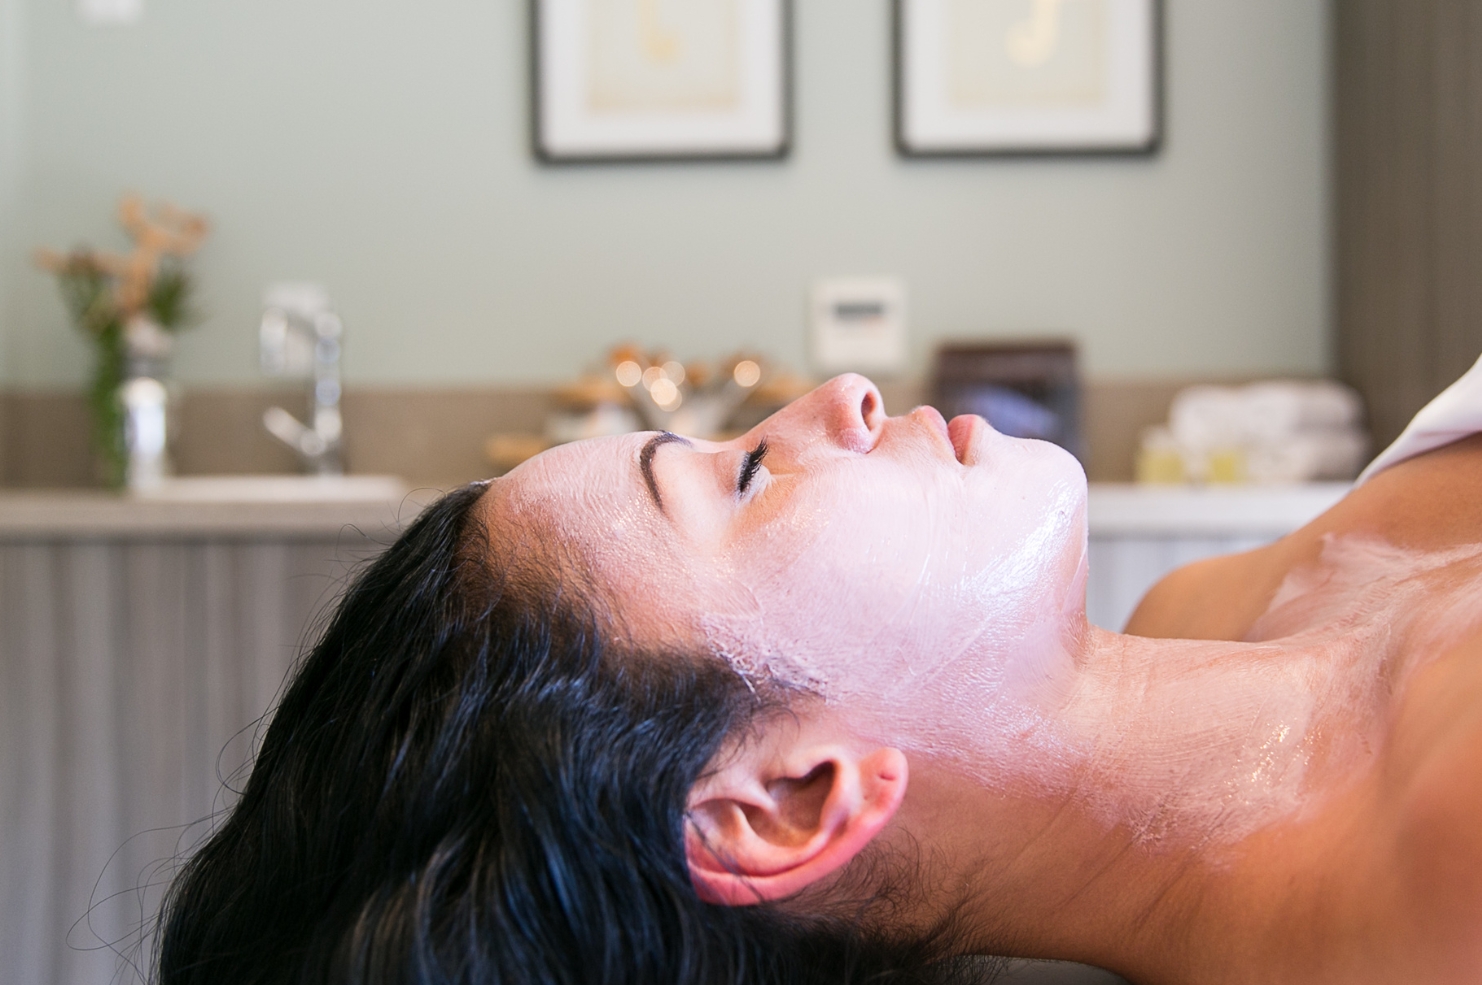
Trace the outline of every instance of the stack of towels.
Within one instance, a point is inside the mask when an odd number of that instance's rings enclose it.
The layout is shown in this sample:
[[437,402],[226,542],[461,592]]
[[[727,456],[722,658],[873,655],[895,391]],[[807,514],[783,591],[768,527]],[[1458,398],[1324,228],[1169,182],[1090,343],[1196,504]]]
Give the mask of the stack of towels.
[[1143,432],[1137,467],[1139,482],[1240,482],[1281,483],[1352,479],[1357,475],[1369,452],[1361,399],[1352,389],[1333,381],[1292,381],[1276,380],[1238,387],[1195,385],[1179,392],[1171,404],[1168,423]]

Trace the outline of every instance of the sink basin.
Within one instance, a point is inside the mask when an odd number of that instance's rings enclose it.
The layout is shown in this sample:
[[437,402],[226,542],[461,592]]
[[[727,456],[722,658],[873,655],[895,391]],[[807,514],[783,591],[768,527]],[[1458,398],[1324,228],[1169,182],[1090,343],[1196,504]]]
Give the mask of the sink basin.
[[156,501],[232,503],[376,502],[397,501],[406,496],[409,490],[404,481],[396,476],[376,475],[320,476],[271,474],[168,477],[159,486],[130,493],[136,499]]

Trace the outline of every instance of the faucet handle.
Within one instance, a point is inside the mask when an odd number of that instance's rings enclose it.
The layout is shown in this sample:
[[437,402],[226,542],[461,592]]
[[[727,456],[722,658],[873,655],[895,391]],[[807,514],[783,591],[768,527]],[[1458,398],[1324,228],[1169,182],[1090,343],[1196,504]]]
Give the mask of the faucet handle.
[[324,455],[327,450],[327,443],[322,436],[296,419],[291,413],[277,406],[273,406],[264,411],[262,420],[266,429],[282,442],[310,460]]
[[341,394],[339,371],[343,325],[322,286],[309,283],[272,284],[264,296],[265,308],[260,330],[261,359],[264,371],[270,375],[297,377],[309,380],[312,417],[307,425],[280,407],[271,407],[262,414],[265,429],[298,453],[307,469],[325,475],[342,474],[341,452],[343,423],[339,405]]

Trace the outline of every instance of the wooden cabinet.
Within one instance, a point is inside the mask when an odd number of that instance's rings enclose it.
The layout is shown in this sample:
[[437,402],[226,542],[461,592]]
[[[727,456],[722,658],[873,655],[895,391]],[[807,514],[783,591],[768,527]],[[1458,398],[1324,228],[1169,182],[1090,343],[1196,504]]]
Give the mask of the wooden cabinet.
[[321,614],[358,563],[375,554],[395,533],[396,504],[209,508],[175,504],[144,508],[99,496],[21,496],[0,494],[0,969],[0,979],[18,985],[108,985],[123,962],[149,962],[147,930],[175,864],[210,828],[211,818],[230,804],[230,788],[252,752],[258,727]]

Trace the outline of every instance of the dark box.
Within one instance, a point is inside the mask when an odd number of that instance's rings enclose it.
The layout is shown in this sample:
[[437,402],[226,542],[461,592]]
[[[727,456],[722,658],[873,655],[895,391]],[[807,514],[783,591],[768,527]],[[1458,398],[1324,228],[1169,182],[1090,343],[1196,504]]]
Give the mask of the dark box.
[[985,418],[996,430],[1013,437],[1047,439],[1067,449],[1085,464],[1081,424],[1081,391],[1074,343],[1067,341],[948,343],[938,349],[931,378],[932,404],[949,419],[960,414],[976,414]]

